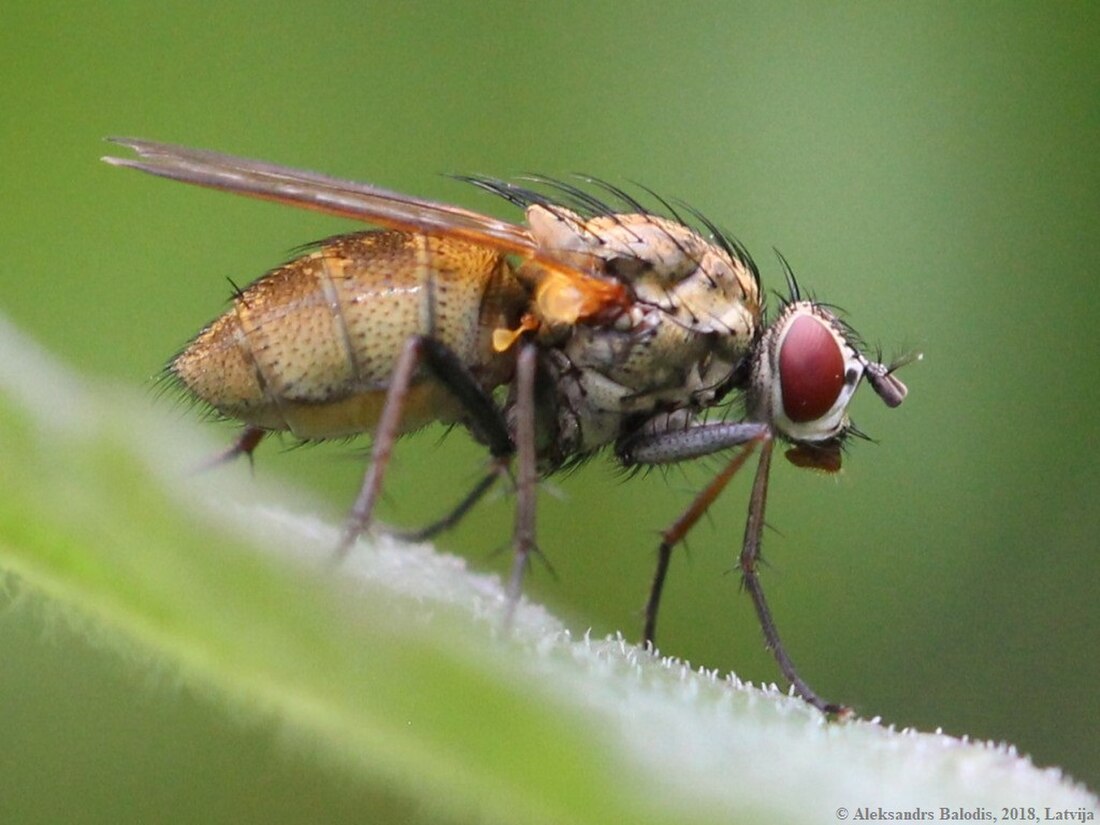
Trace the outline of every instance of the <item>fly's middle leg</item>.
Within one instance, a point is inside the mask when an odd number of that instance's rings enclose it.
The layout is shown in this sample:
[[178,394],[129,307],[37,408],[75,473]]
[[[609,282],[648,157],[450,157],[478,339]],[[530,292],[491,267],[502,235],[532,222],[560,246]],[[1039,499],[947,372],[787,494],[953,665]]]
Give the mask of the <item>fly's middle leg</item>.
[[[495,462],[506,467],[515,449],[503,416],[490,395],[482,387],[458,357],[446,345],[431,337],[415,335],[407,339],[393,371],[375,433],[368,467],[336,553],[338,561],[345,556],[356,539],[370,525],[384,475],[399,428],[403,408],[418,371],[422,367],[457,399],[466,411],[471,429],[487,444]],[[476,496],[464,507],[455,508],[459,518],[485,491],[475,489]]]
[[508,587],[508,603],[506,623],[510,623],[521,594],[522,581],[531,554],[537,551],[535,526],[536,516],[538,474],[535,438],[535,384],[537,364],[537,350],[533,344],[523,344],[519,349],[516,368],[515,435],[517,467],[516,484],[517,505],[513,537],[514,560]]
[[455,506],[443,516],[423,527],[413,530],[395,530],[390,534],[403,541],[413,543],[428,541],[441,533],[458,525],[465,516],[488,492],[500,477],[510,475],[509,461],[502,459],[494,459],[490,468]]

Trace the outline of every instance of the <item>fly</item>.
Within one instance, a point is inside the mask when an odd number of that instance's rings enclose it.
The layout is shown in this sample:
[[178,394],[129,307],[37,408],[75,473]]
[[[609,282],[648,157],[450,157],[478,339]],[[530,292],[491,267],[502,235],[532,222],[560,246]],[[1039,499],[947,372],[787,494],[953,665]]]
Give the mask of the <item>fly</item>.
[[[413,535],[423,539],[452,526],[503,476],[515,476],[516,502],[509,612],[514,607],[534,544],[537,480],[608,448],[625,468],[664,465],[733,450],[730,459],[663,536],[646,609],[643,642],[654,646],[660,598],[673,551],[757,447],[760,453],[740,556],[741,575],[779,668],[800,696],[826,713],[844,711],[809,688],[785,651],[760,584],[758,569],[770,464],[776,439],[791,445],[786,454],[794,464],[834,472],[840,468],[842,444],[855,433],[846,409],[863,379],[889,407],[899,406],[908,392],[894,372],[911,358],[887,366],[865,355],[855,334],[829,306],[802,298],[786,261],[789,294],[775,319],[766,324],[758,268],[742,245],[698,212],[657,198],[665,214],[656,214],[626,192],[599,180],[587,181],[610,202],[568,182],[536,179],[531,187],[476,176],[464,179],[524,209],[525,224],[515,224],[464,209],[323,175],[206,151],[133,139],[113,140],[137,153],[137,159],[104,158],[112,165],[361,221],[381,227],[325,239],[236,293],[232,308],[205,327],[169,364],[168,371],[190,396],[245,427],[225,457],[251,453],[269,432],[287,432],[306,441],[373,433],[370,461],[338,549],[342,557],[371,523],[391,449],[399,436],[432,421],[462,425],[492,456],[487,472],[446,516]],[[706,414],[735,398],[744,402],[740,420],[707,421]]]

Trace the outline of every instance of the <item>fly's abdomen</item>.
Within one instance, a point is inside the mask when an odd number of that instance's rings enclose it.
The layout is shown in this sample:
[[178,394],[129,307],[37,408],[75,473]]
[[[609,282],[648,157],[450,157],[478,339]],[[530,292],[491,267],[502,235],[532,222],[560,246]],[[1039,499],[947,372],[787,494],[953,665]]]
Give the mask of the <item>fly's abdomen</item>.
[[[490,345],[493,328],[515,323],[527,299],[503,256],[489,249],[451,239],[380,230],[343,236],[326,241],[314,251],[268,273],[236,296],[233,308],[204,329],[169,366],[188,391],[224,415],[267,429],[287,430],[305,439],[362,433],[375,425],[395,363],[407,339],[417,333],[445,342],[489,389],[507,378],[507,363]],[[407,403],[404,431],[453,414],[451,401],[434,381],[419,380]]]

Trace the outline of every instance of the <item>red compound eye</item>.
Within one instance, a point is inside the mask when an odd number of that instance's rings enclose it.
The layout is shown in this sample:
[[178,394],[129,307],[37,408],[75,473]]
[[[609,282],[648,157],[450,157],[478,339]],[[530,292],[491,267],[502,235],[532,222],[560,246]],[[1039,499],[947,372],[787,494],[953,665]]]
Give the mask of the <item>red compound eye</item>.
[[825,415],[835,404],[844,386],[845,364],[843,354],[833,333],[818,319],[810,315],[801,315],[793,321],[783,340],[779,358],[779,369],[784,412],[793,423],[805,423],[815,421]]

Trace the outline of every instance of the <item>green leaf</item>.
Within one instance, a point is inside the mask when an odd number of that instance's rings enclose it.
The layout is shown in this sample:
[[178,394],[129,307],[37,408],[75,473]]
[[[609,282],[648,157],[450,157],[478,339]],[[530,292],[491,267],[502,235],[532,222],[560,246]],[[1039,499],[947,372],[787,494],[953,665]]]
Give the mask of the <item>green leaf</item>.
[[276,489],[234,471],[190,472],[199,459],[216,451],[192,426],[117,387],[95,386],[71,376],[0,320],[0,565],[78,622],[92,644],[109,646],[144,670],[169,669],[235,716],[257,714],[277,720],[300,747],[329,759],[367,785],[385,786],[418,803],[431,821],[696,823],[841,821],[840,808],[859,821],[879,811],[987,811],[998,817],[1007,805],[1100,814],[1096,798],[1052,770],[1039,770],[1011,749],[933,733],[897,732],[872,720],[831,723],[797,699],[644,653],[619,639],[579,639],[537,605],[521,603],[512,633],[500,632],[504,595],[497,578],[469,572],[462,561],[424,546],[408,546],[382,538],[361,542],[343,564],[331,564],[338,529],[313,515],[324,510],[299,492]]

